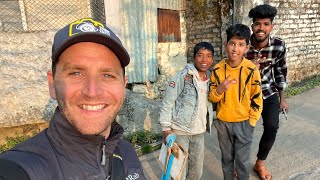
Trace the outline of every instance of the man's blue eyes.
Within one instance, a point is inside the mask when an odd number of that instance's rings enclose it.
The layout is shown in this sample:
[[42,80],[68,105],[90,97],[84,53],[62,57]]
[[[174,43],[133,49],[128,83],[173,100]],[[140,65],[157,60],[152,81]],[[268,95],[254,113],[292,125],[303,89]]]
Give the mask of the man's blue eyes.
[[[75,76],[80,76],[83,74],[80,72],[73,72],[71,73],[70,74],[70,75]],[[101,77],[106,78],[111,78],[114,76],[107,74],[102,74]]]
[[79,76],[82,74],[79,72],[73,72],[71,73],[70,74],[70,75]]
[[104,74],[103,77],[108,78],[112,78],[112,76],[108,74]]

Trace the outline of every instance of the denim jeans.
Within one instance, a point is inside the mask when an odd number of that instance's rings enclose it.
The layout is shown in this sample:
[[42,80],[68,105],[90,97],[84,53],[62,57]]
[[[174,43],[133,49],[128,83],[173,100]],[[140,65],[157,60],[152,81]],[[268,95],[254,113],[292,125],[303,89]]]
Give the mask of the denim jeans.
[[188,160],[185,168],[182,174],[180,179],[183,180],[187,179],[188,180],[198,180],[201,178],[203,170],[204,150],[204,133],[200,133],[202,134],[190,135],[177,135],[176,142],[184,147],[189,154],[188,156]]

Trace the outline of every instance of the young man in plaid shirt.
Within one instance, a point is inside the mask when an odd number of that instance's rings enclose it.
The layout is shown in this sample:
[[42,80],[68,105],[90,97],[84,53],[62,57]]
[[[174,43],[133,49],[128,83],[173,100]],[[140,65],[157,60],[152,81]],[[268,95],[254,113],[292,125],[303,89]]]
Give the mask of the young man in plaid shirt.
[[257,160],[254,169],[259,175],[260,179],[269,180],[272,178],[271,173],[266,170],[264,163],[274,143],[279,125],[279,114],[283,109],[288,113],[288,104],[285,98],[284,90],[287,86],[286,79],[287,74],[286,57],[286,50],[285,43],[282,39],[275,37],[271,37],[270,34],[273,28],[273,20],[277,13],[276,8],[266,4],[262,5],[259,5],[250,10],[249,16],[253,21],[252,27],[253,34],[250,40],[250,49],[245,55],[246,58],[253,61],[260,70],[262,81],[263,105],[262,117],[263,121],[264,131],[259,144],[259,150],[257,156]]

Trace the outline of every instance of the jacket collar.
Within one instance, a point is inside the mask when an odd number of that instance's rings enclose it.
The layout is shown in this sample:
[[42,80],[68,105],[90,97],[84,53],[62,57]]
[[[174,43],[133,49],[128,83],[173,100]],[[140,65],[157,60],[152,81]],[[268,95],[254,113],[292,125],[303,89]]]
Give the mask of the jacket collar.
[[108,139],[106,139],[102,136],[98,135],[86,135],[82,134],[72,125],[69,122],[61,113],[58,107],[57,107],[51,120],[49,126],[48,131],[48,135],[54,145],[59,148],[63,150],[81,152],[82,150],[85,152],[90,151],[88,152],[96,153],[97,151],[101,151],[102,144],[105,144],[106,148],[106,154],[111,155],[115,148],[124,130],[118,123],[114,121],[111,125],[111,130]]

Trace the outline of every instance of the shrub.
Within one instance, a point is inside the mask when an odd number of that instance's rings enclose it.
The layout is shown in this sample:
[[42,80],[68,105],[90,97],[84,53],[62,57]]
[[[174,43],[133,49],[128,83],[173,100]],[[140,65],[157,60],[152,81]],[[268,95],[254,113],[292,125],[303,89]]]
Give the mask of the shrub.
[[32,136],[24,135],[20,135],[22,136],[14,137],[7,137],[6,139],[6,143],[5,143],[1,145],[0,146],[0,153],[10,149],[14,147],[16,145],[30,138]]
[[160,133],[155,133],[151,131],[143,130],[139,130],[141,131],[136,131],[129,135],[125,136],[124,135],[124,140],[125,139],[131,143],[135,147],[141,147],[147,144],[148,144],[152,143],[156,141],[160,141],[162,137],[162,134]]

